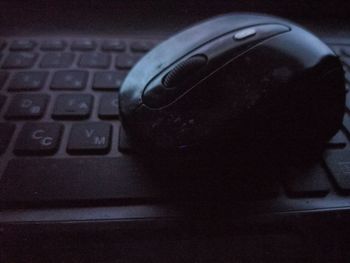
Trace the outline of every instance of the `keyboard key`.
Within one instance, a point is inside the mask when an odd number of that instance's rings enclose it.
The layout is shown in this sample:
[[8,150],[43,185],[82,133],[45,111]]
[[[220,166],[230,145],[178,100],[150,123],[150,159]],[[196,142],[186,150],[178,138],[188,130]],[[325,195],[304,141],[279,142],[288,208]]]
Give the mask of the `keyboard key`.
[[98,90],[118,90],[121,86],[123,81],[127,74],[126,72],[116,71],[105,71],[101,72],[96,72],[94,76],[93,85],[93,89]]
[[104,41],[102,44],[102,50],[105,51],[113,51],[120,52],[125,51],[126,47],[126,45],[124,41],[118,40],[110,40],[108,41]]
[[37,43],[31,40],[14,40],[10,46],[10,50],[13,51],[29,51],[33,50]]
[[346,150],[347,151],[343,150],[342,151],[338,150],[340,151],[330,151],[325,154],[325,162],[331,174],[334,178],[339,189],[344,192],[349,193],[350,193],[350,151]]
[[93,122],[92,123],[74,124],[71,131],[68,143],[67,150],[69,153],[76,154],[103,154],[108,152],[110,148],[112,127],[109,123]]
[[55,153],[58,149],[63,127],[61,124],[55,123],[42,123],[26,123],[23,127],[18,136],[17,140],[15,144],[14,152],[19,155],[23,155],[34,154],[39,155],[44,154],[46,155]]
[[116,94],[112,95],[110,94],[106,94],[101,97],[100,102],[98,114],[101,119],[117,119],[119,115],[119,102],[118,95]]
[[66,68],[71,66],[74,60],[74,56],[75,57],[73,53],[69,53],[65,52],[61,53],[56,53],[52,52],[44,55],[40,63],[40,67],[43,68]]
[[0,95],[0,110],[1,110],[6,101],[6,96],[2,95]]
[[37,57],[37,53],[19,52],[15,52],[17,53],[11,53],[6,57],[4,62],[3,63],[2,68],[28,68],[33,66],[35,62]]
[[12,136],[15,129],[15,125],[14,124],[6,123],[0,123],[0,154],[4,153],[7,148]]
[[92,109],[93,100],[93,96],[89,94],[62,94],[57,97],[52,116],[57,119],[83,119],[89,117]]
[[4,85],[4,84],[8,77],[8,73],[3,71],[0,71],[0,90]]
[[47,104],[50,96],[43,94],[16,94],[13,98],[7,111],[4,118],[11,119],[37,119],[43,116]]
[[120,54],[122,55],[118,55],[116,59],[116,67],[119,69],[131,69],[137,62],[141,57],[141,56],[132,55],[126,54]]
[[135,41],[131,43],[130,44],[130,49],[134,52],[147,52],[155,46],[155,43],[152,41]]
[[96,49],[96,45],[97,46],[95,41],[84,39],[86,40],[79,40],[73,41],[71,48],[72,50],[81,51],[91,51]]
[[75,202],[84,201],[95,201],[114,200],[142,198],[150,198],[156,196],[157,192],[155,187],[143,170],[142,165],[131,159],[126,157],[119,157],[117,158],[73,158],[69,159],[35,158],[22,158],[11,160],[8,165],[0,182],[0,201],[8,203],[22,202],[25,203],[65,201],[70,205]]
[[34,71],[30,72],[19,72],[15,74],[11,80],[8,88],[10,91],[19,90],[27,91],[38,90],[42,88],[43,88],[46,79],[49,73],[41,71],[32,72]]
[[324,196],[328,194],[330,190],[330,184],[327,178],[327,174],[325,170],[318,164],[311,167],[303,168],[298,168],[292,167],[288,172],[285,181],[285,188],[288,195],[294,197],[309,197]]
[[110,56],[109,54],[101,53],[85,53],[87,54],[82,54],[80,60],[79,65],[80,67],[89,68],[108,68],[110,64]]
[[43,41],[41,45],[41,50],[48,51],[63,51],[67,45],[67,43],[65,41],[61,40],[45,40],[47,41]]
[[51,83],[51,89],[68,90],[81,90],[85,88],[87,81],[88,76],[88,72],[86,71],[81,71],[76,70],[72,71],[59,71],[54,74],[53,79]]

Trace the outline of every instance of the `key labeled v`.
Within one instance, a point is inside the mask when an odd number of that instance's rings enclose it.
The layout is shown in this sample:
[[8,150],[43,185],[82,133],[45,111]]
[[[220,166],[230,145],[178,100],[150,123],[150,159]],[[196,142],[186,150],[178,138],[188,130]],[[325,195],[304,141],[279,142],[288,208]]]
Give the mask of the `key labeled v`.
[[88,138],[90,138],[94,133],[94,129],[86,129],[85,131],[87,139]]

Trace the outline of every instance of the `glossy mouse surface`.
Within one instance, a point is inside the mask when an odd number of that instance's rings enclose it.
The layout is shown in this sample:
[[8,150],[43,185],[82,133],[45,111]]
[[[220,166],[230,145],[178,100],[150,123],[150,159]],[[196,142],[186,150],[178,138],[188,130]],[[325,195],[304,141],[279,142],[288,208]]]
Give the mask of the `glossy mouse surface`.
[[187,149],[230,148],[272,146],[279,147],[282,143],[288,150],[303,145],[310,147],[323,144],[339,129],[344,111],[345,93],[344,77],[341,63],[329,47],[311,33],[289,21],[270,16],[254,14],[228,14],[199,23],[175,35],[154,48],[139,61],[126,78],[120,90],[119,96],[121,120],[127,135],[134,147],[141,150],[153,150],[161,152],[182,151]]

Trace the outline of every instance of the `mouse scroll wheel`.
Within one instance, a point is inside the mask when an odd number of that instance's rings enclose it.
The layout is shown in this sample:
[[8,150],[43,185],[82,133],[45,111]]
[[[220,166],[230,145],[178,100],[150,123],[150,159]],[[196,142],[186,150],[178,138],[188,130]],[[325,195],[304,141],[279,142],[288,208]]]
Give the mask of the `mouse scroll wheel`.
[[201,68],[207,64],[207,60],[206,56],[202,55],[197,55],[192,57],[191,57],[175,66],[172,70],[165,75],[163,79],[163,85],[168,88],[174,87],[177,86],[184,81],[200,70]]

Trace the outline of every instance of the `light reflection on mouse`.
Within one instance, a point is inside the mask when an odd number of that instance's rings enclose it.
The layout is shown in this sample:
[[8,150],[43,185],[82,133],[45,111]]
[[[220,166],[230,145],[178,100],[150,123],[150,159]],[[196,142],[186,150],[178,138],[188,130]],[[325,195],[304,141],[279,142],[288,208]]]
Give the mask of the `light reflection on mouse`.
[[266,147],[280,147],[292,151],[302,145],[309,148],[321,146],[339,129],[344,111],[345,91],[344,77],[341,63],[329,47],[311,33],[287,20],[265,15],[236,13],[217,17],[195,25],[173,36],[156,47],[140,60],[125,79],[119,94],[121,120],[126,133],[134,148],[144,151],[164,152],[199,151],[210,148],[230,150],[248,148],[254,151]]

